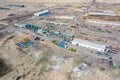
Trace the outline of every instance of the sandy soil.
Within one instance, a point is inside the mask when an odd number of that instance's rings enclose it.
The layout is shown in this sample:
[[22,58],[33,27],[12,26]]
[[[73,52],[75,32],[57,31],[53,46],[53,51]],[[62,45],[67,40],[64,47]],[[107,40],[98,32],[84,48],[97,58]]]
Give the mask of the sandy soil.
[[[6,2],[33,2],[46,3],[82,3],[91,2],[93,0],[4,0],[5,3]],[[106,3],[120,3],[120,0],[97,0],[97,2]],[[0,0],[2,2],[4,1],[2,0]]]
[[[12,65],[13,63],[13,71],[12,71],[6,75],[0,78],[0,80],[72,80],[68,74],[68,65],[71,64],[72,60],[73,59],[68,59],[68,63],[66,64],[62,63],[61,65],[61,69],[59,70],[54,70],[46,71],[45,69],[45,72],[43,67],[46,65],[41,65],[41,63],[37,65],[36,65],[38,62],[38,60],[34,58],[29,55],[25,55],[24,53],[20,51],[13,45],[15,45],[14,41],[15,43],[16,38],[19,39],[21,38],[17,36],[18,37],[16,37],[12,39],[11,39],[4,44],[0,49],[0,55],[5,58],[6,58],[7,61],[11,62]],[[91,67],[89,71],[84,74],[79,78],[75,78],[75,80],[107,80],[105,79],[110,80],[118,80],[120,79],[118,75],[120,74],[118,69],[110,70],[111,71],[106,70],[104,71],[100,71],[99,68]],[[50,55],[49,56],[50,58]]]

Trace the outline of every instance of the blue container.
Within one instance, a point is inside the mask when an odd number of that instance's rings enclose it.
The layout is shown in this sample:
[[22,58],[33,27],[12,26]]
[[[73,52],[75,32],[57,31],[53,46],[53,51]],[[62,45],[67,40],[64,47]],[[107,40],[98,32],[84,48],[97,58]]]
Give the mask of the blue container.
[[28,24],[22,24],[23,27],[26,28],[30,27],[32,25]]
[[56,44],[56,45],[62,48],[66,48],[67,47],[63,44],[60,43]]
[[26,43],[28,46],[35,44],[31,41],[30,41]]
[[51,12],[48,11],[50,10],[44,10],[46,11],[42,11],[37,14],[40,16],[45,15]]
[[27,42],[20,42],[21,47],[22,46],[27,45]]
[[23,46],[29,46],[35,44],[31,41],[27,41],[29,42],[21,42],[20,45]]

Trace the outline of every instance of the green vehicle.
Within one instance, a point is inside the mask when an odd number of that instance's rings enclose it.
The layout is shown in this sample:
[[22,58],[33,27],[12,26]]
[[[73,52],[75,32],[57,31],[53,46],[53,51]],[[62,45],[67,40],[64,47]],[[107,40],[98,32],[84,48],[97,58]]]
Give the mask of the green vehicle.
[[55,41],[57,40],[55,40],[50,41],[54,44],[58,43]]
[[105,30],[100,28],[96,29],[100,32],[105,32]]
[[114,61],[112,64],[113,69],[114,68],[118,67],[117,66],[117,65]]
[[76,52],[76,49],[67,47],[66,49],[73,52]]

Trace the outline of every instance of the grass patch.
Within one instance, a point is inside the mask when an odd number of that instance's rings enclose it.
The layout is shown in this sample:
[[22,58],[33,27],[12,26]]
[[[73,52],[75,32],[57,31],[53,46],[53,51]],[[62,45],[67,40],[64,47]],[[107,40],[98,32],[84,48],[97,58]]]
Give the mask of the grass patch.
[[73,61],[73,65],[76,66],[80,64],[81,63],[83,62],[78,58],[74,58]]
[[43,65],[51,63],[50,62],[50,58],[52,57],[53,53],[52,51],[43,51],[42,55],[41,53],[42,57],[43,58],[40,58],[38,62],[37,61],[36,66],[40,64],[45,64]]
[[71,73],[67,73],[67,78],[68,80],[72,80]]

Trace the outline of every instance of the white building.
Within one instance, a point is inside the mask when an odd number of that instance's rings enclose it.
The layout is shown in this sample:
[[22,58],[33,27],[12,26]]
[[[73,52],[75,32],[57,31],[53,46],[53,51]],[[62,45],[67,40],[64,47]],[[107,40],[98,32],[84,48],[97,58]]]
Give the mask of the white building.
[[89,15],[96,15],[109,16],[117,16],[117,15],[114,11],[104,10],[93,10],[89,12]]
[[104,51],[106,47],[107,46],[103,44],[99,44],[91,42],[85,40],[81,40],[81,39],[76,38],[72,41],[71,41],[73,45],[75,45],[88,48],[93,49],[95,50],[104,52]]
[[101,20],[91,19],[87,19],[86,22],[97,24],[100,24],[113,26],[120,26],[120,22],[114,21],[109,21]]
[[88,8],[83,6],[82,8],[81,6],[81,10],[87,10]]
[[34,16],[41,16],[49,13],[51,11],[47,10],[45,10],[34,14]]

